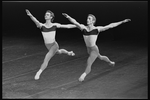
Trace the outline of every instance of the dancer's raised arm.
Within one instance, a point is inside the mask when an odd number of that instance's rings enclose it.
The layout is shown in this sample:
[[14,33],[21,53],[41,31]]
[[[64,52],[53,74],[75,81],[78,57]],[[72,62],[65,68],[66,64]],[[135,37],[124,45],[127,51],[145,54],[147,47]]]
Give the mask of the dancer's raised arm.
[[80,30],[81,28],[81,30],[85,28],[86,27],[82,24],[78,23],[75,19],[71,17],[67,14],[66,13],[62,13],[65,17],[69,19],[69,21],[76,25]]
[[26,12],[27,14],[37,26],[38,27],[40,28],[42,25],[42,23],[41,23],[32,15],[28,9],[26,9]]
[[125,19],[125,20],[117,22],[115,22],[105,26],[97,26],[99,32],[104,31],[108,29],[113,28],[123,23],[125,23],[132,20],[128,19]]

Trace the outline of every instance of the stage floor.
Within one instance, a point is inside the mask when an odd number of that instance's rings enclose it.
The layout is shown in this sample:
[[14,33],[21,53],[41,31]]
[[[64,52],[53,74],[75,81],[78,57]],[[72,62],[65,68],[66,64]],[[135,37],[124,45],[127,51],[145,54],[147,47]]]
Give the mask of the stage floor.
[[47,50],[43,42],[37,42],[33,39],[19,38],[10,37],[10,38],[4,37],[2,43],[3,41],[2,48],[2,84],[3,82],[2,88],[3,98],[64,98],[92,98],[103,99],[101,98],[108,99],[129,99],[127,98],[136,99],[148,99],[148,54],[147,47],[144,47],[128,43],[120,43],[118,44],[110,42],[97,44],[99,48],[100,54],[109,57],[111,60],[116,62],[116,65],[114,67],[110,66],[104,61],[97,59],[93,64],[91,73],[87,76],[83,82],[79,82],[78,79],[85,69],[88,56],[84,42],[84,41],[79,42],[73,41],[58,42],[59,46],[70,51],[74,51],[76,55],[72,57],[64,54],[58,55],[58,54],[53,57],[49,63],[47,69],[43,71],[39,80],[34,80],[34,76],[39,69],[47,52]]

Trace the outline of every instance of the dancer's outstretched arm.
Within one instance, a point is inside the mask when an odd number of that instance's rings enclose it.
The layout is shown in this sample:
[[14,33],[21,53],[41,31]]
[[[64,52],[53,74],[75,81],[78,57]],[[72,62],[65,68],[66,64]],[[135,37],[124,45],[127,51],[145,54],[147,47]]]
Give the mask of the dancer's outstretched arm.
[[37,26],[39,29],[42,25],[42,23],[41,23],[32,15],[28,9],[26,9],[26,12],[27,14]]
[[105,26],[97,26],[99,32],[102,31],[108,30],[108,29],[116,27],[121,24],[124,23],[129,22],[127,21],[132,21],[129,19],[125,19],[125,20],[117,22],[115,22]]
[[86,28],[85,27],[83,24],[81,24],[75,20],[75,19],[71,17],[67,14],[66,13],[62,13],[62,15],[64,15],[67,19],[68,17],[69,21],[76,25],[78,28],[82,30]]
[[58,27],[56,28],[76,28],[76,25],[72,24],[66,24],[66,25],[58,23],[56,23],[54,24]]

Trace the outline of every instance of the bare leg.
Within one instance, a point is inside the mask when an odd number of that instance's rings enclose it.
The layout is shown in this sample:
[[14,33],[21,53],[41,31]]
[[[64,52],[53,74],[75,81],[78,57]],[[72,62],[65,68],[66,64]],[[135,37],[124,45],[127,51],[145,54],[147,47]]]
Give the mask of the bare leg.
[[41,74],[47,67],[48,63],[53,56],[54,56],[58,49],[58,46],[57,45],[53,45],[50,49],[48,53],[46,54],[43,64],[41,66],[40,70],[36,73],[35,78],[35,80],[39,79]]
[[84,79],[88,73],[89,74],[91,71],[91,67],[93,63],[96,59],[98,57],[98,53],[96,49],[96,51],[92,50],[89,57],[87,61],[87,66],[85,72],[80,76],[79,81],[84,81]]
[[87,53],[90,55],[91,50],[90,47],[87,47]]
[[66,54],[70,56],[74,56],[76,54],[72,51],[68,51],[64,49],[60,49],[56,52],[59,54],[63,54],[62,53]]
[[108,60],[110,59],[106,56],[103,56],[99,54],[98,57],[100,59],[105,61],[109,63],[109,65],[110,65],[114,66],[115,64],[115,62]]
[[[106,56],[99,55],[101,54],[99,53],[98,54],[98,58],[101,60],[103,60],[109,63],[109,65],[110,65],[114,66],[115,64],[116,63],[112,61]],[[96,45],[95,47],[98,49],[98,47]],[[99,52],[99,49],[98,51]]]

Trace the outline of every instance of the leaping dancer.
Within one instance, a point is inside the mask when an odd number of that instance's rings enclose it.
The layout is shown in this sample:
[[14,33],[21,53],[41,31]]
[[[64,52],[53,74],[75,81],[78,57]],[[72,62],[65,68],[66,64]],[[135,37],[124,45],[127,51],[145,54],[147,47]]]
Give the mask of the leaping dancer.
[[37,26],[39,28],[40,28],[42,33],[45,44],[45,45],[49,51],[48,52],[45,57],[44,61],[39,70],[36,74],[34,78],[36,80],[38,80],[39,79],[41,74],[46,68],[48,64],[48,63],[53,56],[57,53],[58,54],[62,54],[62,53],[66,54],[70,56],[74,56],[76,54],[72,51],[68,51],[64,49],[59,49],[59,46],[55,39],[56,32],[56,28],[74,28],[77,26],[72,24],[63,25],[59,23],[53,23],[54,17],[54,13],[52,11],[48,10],[47,10],[45,14],[45,18],[46,22],[44,24],[38,21],[29,11],[29,10],[26,9],[26,12],[27,14]]
[[96,18],[93,14],[89,14],[87,18],[87,26],[84,25],[79,23],[73,18],[68,15],[69,14],[63,13],[62,13],[65,17],[69,19],[69,21],[76,25],[82,32],[83,30],[83,36],[87,49],[87,53],[88,51],[89,56],[87,60],[87,66],[84,73],[80,76],[79,81],[84,81],[85,77],[91,72],[91,67],[93,63],[97,57],[101,60],[103,60],[109,63],[109,65],[110,65],[114,66],[115,64],[116,63],[110,60],[109,59],[107,56],[104,56],[99,53],[99,50],[96,44],[97,38],[99,33],[103,31],[107,30],[111,28],[113,28],[123,23],[130,21],[130,19],[125,19],[125,20],[113,23],[110,24],[105,26],[94,26],[95,22],[96,22]]

